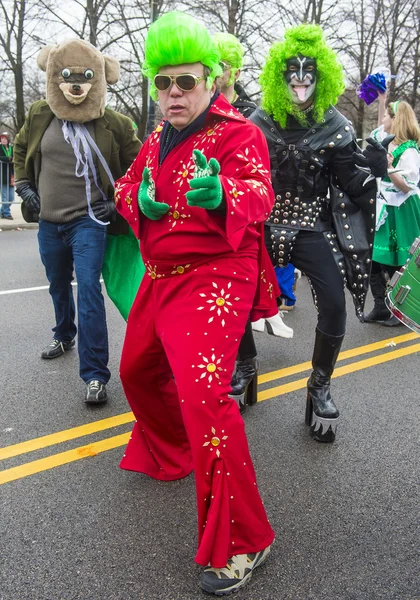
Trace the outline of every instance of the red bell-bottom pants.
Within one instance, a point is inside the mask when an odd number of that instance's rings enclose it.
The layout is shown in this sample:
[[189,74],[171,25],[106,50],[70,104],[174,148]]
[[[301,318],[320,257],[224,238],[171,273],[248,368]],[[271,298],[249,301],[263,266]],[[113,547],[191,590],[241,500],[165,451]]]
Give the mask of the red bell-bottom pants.
[[145,261],[147,270],[129,316],[121,363],[121,378],[125,393],[136,420],[132,434],[121,463],[122,468],[144,473],[156,479],[165,481],[183,478],[194,469],[198,511],[198,549],[195,559],[202,566],[224,567],[231,555],[257,552],[271,544],[275,537],[259,494],[242,418],[237,403],[228,397],[236,357],[254,297],[258,273],[257,259],[239,257],[235,259],[223,258],[200,266],[155,264]]

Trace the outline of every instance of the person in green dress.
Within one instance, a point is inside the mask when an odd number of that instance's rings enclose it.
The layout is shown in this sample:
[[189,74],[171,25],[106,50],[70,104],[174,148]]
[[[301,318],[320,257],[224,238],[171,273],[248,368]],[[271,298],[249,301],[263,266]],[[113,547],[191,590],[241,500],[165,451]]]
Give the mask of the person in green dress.
[[373,132],[373,137],[379,141],[389,134],[396,136],[389,146],[388,162],[390,171],[381,181],[377,204],[377,218],[371,277],[371,289],[374,299],[374,308],[365,318],[365,322],[373,322],[388,326],[401,324],[388,310],[385,304],[386,282],[386,274],[390,278],[406,261],[409,256],[408,251],[414,239],[420,235],[420,191],[419,187],[420,171],[420,127],[413,109],[406,101],[391,102],[386,106],[385,93],[379,96],[379,116],[383,115],[381,126]]

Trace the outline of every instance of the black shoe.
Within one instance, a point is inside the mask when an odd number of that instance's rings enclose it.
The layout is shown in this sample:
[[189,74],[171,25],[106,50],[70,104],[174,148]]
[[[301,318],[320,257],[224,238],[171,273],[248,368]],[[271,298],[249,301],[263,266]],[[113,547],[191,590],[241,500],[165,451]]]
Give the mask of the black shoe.
[[374,307],[370,313],[364,317],[364,322],[373,323],[381,323],[385,320],[389,319],[390,313],[385,303],[385,299],[387,284],[383,272],[371,274],[370,283],[370,287],[374,300]]
[[98,380],[91,380],[87,385],[87,392],[86,396],[85,403],[90,404],[101,404],[106,403],[108,399],[107,395],[106,386]]
[[238,360],[236,370],[231,382],[231,392],[228,396],[232,398],[238,403],[241,414],[245,411],[247,405],[251,405],[257,403],[257,389],[258,363],[256,357],[252,357],[244,360]]
[[9,220],[13,220],[13,217],[10,215],[7,216],[3,215],[2,218]]
[[248,582],[252,575],[254,569],[263,563],[270,552],[271,545],[258,553],[248,554],[236,555],[229,559],[225,567],[221,568],[206,567],[202,574],[200,584],[202,589],[207,592],[219,596],[228,595],[236,591]]
[[403,323],[393,315],[391,314],[388,319],[382,321],[381,323],[383,326],[392,327],[403,325]]
[[46,359],[53,359],[58,357],[62,355],[71,348],[75,345],[75,341],[73,340],[66,342],[62,342],[54,338],[53,339],[50,344],[43,350],[41,354],[41,358]]
[[376,307],[376,305],[368,315],[364,316],[364,322],[373,323],[382,323],[390,318],[390,313],[384,303],[383,307]]

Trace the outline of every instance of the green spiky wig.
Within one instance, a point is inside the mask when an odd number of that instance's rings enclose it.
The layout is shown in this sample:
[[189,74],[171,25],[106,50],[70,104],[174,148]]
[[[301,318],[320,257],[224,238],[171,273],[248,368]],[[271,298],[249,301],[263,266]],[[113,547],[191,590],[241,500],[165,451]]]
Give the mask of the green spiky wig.
[[242,68],[243,61],[244,49],[238,39],[230,33],[216,33],[212,38],[220,55],[220,60],[226,63],[232,67],[231,74],[228,84],[229,86],[234,82],[235,76],[235,71]]
[[210,74],[206,82],[206,87],[210,89],[215,78],[223,73],[219,63],[219,54],[206,28],[194,18],[184,13],[178,12],[171,12],[164,15],[151,25],[146,37],[145,46],[145,60],[142,67],[143,74],[151,80],[151,87],[150,94],[153,99],[157,99],[158,93],[153,81],[154,76],[158,73],[160,68],[167,66],[194,63],[199,62],[210,69]]
[[312,116],[316,122],[320,122],[323,118],[325,112],[330,104],[335,104],[345,88],[342,67],[334,51],[327,45],[321,28],[317,25],[303,24],[286,30],[284,37],[284,41],[275,43],[270,49],[268,58],[260,77],[260,81],[262,92],[262,107],[268,113],[284,128],[286,124],[288,114],[292,114],[302,125],[307,125],[306,117],[292,101],[284,75],[286,71],[286,60],[299,54],[315,59],[317,72],[313,111]]

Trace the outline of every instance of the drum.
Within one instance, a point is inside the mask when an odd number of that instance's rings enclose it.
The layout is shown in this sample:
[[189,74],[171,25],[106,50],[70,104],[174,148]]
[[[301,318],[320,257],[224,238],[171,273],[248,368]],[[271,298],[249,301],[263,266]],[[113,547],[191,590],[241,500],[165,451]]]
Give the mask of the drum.
[[396,271],[390,282],[390,290],[387,295],[386,303],[390,311],[394,315],[404,324],[415,332],[420,334],[420,236],[414,240],[414,241],[409,251],[412,256],[408,259],[406,264],[398,271]]

